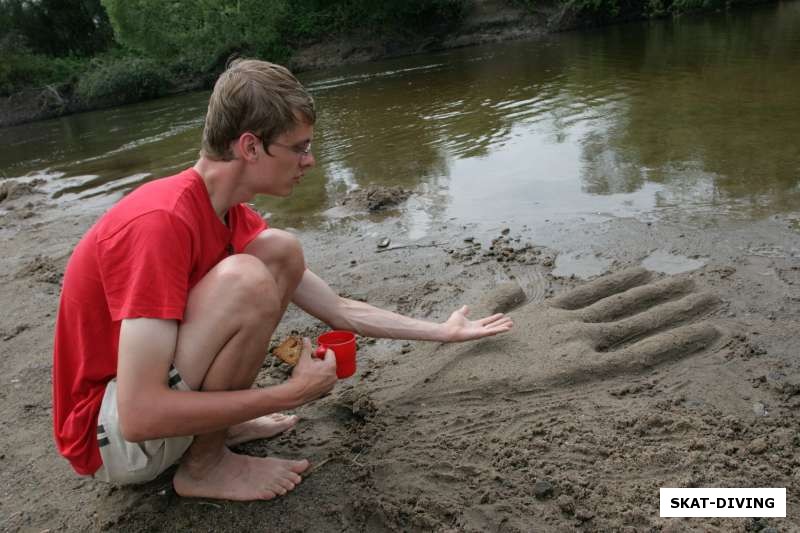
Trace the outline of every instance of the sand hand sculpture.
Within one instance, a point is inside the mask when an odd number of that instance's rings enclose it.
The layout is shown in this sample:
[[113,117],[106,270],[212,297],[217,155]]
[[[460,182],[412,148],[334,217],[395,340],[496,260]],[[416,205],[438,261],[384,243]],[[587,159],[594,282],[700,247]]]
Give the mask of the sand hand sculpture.
[[[705,318],[719,306],[720,300],[711,293],[698,291],[693,281],[686,277],[671,277],[655,280],[656,275],[637,267],[598,279],[544,302],[525,305],[511,312],[516,326],[510,333],[472,343],[436,346],[423,360],[415,364],[422,374],[411,378],[416,384],[402,394],[406,401],[418,401],[420,397],[505,395],[610,378],[618,375],[643,373],[659,365],[694,355],[717,344],[722,335],[721,330]],[[506,309],[505,301],[519,298],[505,293],[489,311]]]
[[[365,463],[372,467],[370,481],[379,497],[362,496],[387,524],[405,524],[406,516],[421,517],[432,524],[452,521],[455,514],[473,530],[530,531],[532,515],[539,519],[567,516],[592,517],[594,512],[574,510],[588,497],[587,509],[607,509],[615,494],[614,479],[625,476],[666,479],[661,462],[650,468],[648,460],[668,454],[627,428],[629,422],[651,415],[652,401],[642,398],[620,400],[610,397],[608,383],[646,381],[655,369],[665,373],[686,358],[704,357],[725,345],[724,332],[710,318],[721,302],[711,293],[700,291],[689,275],[660,278],[644,269],[631,269],[597,279],[548,300],[517,306],[525,299],[519,286],[498,287],[483,309],[474,310],[477,317],[496,311],[509,312],[516,324],[511,332],[472,343],[428,345],[383,370],[389,375],[382,388],[371,392],[381,414],[361,429],[370,451],[359,456],[360,471]],[[378,438],[374,435],[384,427],[391,429]],[[607,512],[618,515],[623,512],[617,506]],[[497,516],[507,521],[499,528]]]

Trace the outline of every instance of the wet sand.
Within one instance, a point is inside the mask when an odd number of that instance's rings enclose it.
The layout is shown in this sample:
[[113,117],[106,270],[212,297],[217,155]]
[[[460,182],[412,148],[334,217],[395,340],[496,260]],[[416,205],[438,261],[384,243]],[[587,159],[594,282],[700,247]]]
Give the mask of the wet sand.
[[[144,486],[115,488],[75,474],[55,450],[52,437],[50,380],[52,333],[61,274],[71,249],[106,205],[56,204],[45,195],[21,189],[0,201],[0,297],[5,311],[0,318],[0,485],[0,526],[3,530],[224,531],[788,531],[800,529],[795,499],[800,487],[800,460],[797,435],[800,382],[797,335],[800,324],[800,244],[795,217],[780,216],[757,222],[680,220],[647,223],[631,219],[558,223],[534,231],[512,225],[486,232],[445,222],[422,240],[408,242],[394,217],[375,219],[351,202],[357,220],[343,218],[326,230],[300,232],[309,266],[342,294],[418,317],[443,320],[462,303],[473,304],[474,315],[505,309],[517,324],[508,335],[460,345],[360,339],[357,376],[341,382],[330,396],[297,410],[303,420],[287,435],[241,446],[243,453],[311,459],[314,470],[291,495],[270,502],[234,503],[177,498],[171,486],[172,470]],[[658,487],[787,487],[788,518],[659,519]],[[272,344],[293,331],[315,338],[326,326],[291,307]],[[269,355],[256,384],[262,386],[285,379],[290,369]]]

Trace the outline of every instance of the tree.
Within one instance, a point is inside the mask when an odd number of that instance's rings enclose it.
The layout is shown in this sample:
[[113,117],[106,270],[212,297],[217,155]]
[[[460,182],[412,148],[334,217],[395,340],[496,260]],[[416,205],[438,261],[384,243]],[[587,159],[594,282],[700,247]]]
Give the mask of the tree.
[[74,55],[79,56],[91,56],[106,49],[113,41],[113,33],[107,16],[99,0],[0,0],[0,29],[6,37],[11,34],[21,36],[23,42],[15,45],[22,44],[33,52],[58,57]]

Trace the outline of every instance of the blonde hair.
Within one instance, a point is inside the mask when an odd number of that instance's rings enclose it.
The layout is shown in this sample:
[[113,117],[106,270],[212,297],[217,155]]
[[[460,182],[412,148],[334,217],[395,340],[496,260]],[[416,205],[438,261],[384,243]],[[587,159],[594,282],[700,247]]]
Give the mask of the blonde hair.
[[245,132],[251,132],[261,138],[265,148],[279,136],[293,128],[300,120],[312,126],[316,119],[313,99],[290,71],[283,66],[261,60],[237,59],[230,64],[217,80],[210,98],[203,132],[201,154],[211,159],[227,161],[234,159],[230,144]]

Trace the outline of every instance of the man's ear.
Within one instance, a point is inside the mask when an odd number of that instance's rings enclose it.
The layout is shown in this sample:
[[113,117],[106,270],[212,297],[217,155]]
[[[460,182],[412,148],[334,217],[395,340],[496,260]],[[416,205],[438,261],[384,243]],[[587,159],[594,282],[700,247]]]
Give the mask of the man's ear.
[[239,138],[233,141],[233,150],[237,157],[249,162],[255,162],[258,158],[258,148],[262,141],[256,135],[251,132],[244,132],[239,137]]

